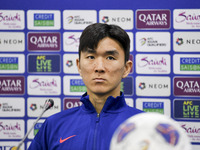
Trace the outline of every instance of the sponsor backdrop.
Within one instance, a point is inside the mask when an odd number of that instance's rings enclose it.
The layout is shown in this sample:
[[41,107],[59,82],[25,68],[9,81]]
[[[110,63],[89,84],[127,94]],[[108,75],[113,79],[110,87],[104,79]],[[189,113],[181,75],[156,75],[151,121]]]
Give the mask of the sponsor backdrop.
[[122,80],[121,85],[121,90],[125,93],[127,104],[132,107],[136,107],[148,112],[156,112],[164,114],[173,118],[178,121],[188,135],[193,145],[193,150],[200,150],[200,57],[200,4],[199,0],[170,0],[166,1],[158,0],[142,0],[138,1],[128,0],[121,1],[117,0],[103,0],[99,1],[89,0],[82,1],[72,0],[59,1],[53,0],[28,0],[1,0],[0,3],[0,150],[9,150],[15,147],[42,111],[45,100],[50,98],[54,99],[55,103],[54,107],[44,114],[42,118],[36,125],[20,150],[26,150],[32,140],[47,117],[61,111],[82,105],[78,98],[87,90],[78,72],[76,66],[76,59],[78,55],[79,38],[84,28],[90,24],[98,22],[110,24],[117,24],[126,30],[131,40],[130,58],[135,63],[128,77]]

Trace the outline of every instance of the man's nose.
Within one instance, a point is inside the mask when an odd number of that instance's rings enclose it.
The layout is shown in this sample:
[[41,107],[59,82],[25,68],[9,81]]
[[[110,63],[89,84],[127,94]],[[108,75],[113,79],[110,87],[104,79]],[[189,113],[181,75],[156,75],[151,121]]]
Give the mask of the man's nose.
[[100,72],[98,73],[103,72],[105,71],[105,62],[102,58],[98,58],[97,60],[96,58],[95,67],[95,72]]

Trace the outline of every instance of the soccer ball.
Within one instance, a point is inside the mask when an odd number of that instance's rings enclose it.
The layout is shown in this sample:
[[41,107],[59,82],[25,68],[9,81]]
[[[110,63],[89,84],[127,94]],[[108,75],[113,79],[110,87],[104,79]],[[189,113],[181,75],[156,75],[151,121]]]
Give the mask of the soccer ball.
[[118,127],[113,136],[111,142],[110,146],[110,150],[191,150],[191,145],[189,141],[189,139],[184,131],[178,123],[172,119],[162,114],[149,112],[150,113],[141,113],[137,115],[133,116],[128,119]]

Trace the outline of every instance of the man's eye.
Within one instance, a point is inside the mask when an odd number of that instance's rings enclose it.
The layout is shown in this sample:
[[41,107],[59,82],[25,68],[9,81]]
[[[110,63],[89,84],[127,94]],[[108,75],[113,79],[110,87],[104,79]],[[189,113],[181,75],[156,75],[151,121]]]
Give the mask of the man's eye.
[[107,57],[108,60],[115,60],[115,58],[111,56]]
[[92,56],[87,56],[88,59],[94,59],[96,57]]

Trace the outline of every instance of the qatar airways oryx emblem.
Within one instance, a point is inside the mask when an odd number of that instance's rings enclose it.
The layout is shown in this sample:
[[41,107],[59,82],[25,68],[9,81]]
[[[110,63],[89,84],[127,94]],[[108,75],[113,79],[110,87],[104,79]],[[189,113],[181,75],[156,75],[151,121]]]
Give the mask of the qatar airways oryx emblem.
[[60,95],[61,93],[61,80],[60,76],[28,76],[28,84],[27,86],[28,90],[28,94],[33,95]]

